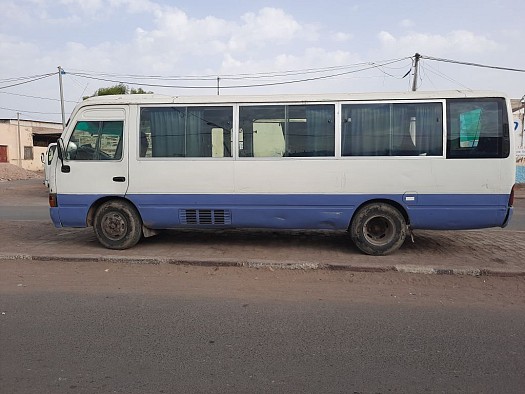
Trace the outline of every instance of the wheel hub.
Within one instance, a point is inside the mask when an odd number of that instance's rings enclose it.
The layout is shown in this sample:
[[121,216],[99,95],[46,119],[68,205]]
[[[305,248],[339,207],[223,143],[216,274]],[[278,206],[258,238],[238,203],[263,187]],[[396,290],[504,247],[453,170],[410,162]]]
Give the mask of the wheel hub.
[[374,244],[378,245],[382,245],[388,243],[392,238],[394,234],[394,226],[387,218],[380,216],[375,217],[371,218],[365,223],[364,228],[364,234],[368,241]]
[[125,220],[122,216],[117,213],[109,213],[104,216],[101,224],[102,230],[107,237],[113,239],[119,239],[123,237],[126,233],[127,229],[127,224]]

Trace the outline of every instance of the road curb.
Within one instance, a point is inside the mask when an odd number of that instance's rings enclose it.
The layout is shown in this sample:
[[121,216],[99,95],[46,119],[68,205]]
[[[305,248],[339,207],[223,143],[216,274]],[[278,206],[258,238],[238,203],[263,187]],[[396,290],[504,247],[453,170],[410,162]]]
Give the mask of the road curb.
[[261,261],[253,260],[241,261],[233,259],[184,259],[160,257],[156,258],[139,256],[113,256],[91,255],[37,255],[9,253],[0,255],[0,260],[19,260],[44,261],[91,262],[124,263],[131,264],[162,264],[183,265],[207,267],[235,267],[278,270],[321,270],[376,273],[389,272],[436,275],[483,276],[514,277],[520,277],[525,276],[525,270],[501,270],[485,268],[464,267],[452,268],[412,265],[381,265],[383,266],[364,264],[352,265],[290,261],[281,262],[273,261]]

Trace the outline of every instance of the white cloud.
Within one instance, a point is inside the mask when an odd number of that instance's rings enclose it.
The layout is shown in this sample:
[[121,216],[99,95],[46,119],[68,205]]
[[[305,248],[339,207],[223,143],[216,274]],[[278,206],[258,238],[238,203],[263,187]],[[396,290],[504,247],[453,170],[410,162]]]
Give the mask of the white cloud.
[[332,35],[332,40],[336,42],[341,43],[347,42],[353,39],[353,35],[348,33],[341,32],[337,32]]
[[60,0],[60,3],[67,6],[71,6],[75,8],[80,8],[84,12],[90,13],[94,13],[100,10],[104,7],[104,0]]
[[[251,3],[242,2],[242,12],[230,5],[220,5],[230,12],[205,14],[207,7],[165,0],[49,0],[1,0],[4,19],[0,29],[0,49],[6,56],[0,57],[0,73],[8,77],[56,72],[58,64],[68,70],[98,71],[117,74],[162,75],[209,75],[244,74],[328,67],[410,56],[417,52],[425,55],[490,64],[498,63],[519,68],[523,51],[519,50],[519,29],[511,31],[513,24],[505,23],[498,27],[486,25],[480,33],[466,30],[449,30],[441,23],[435,33],[417,31],[416,26],[429,26],[433,16],[404,19],[404,14],[395,14],[396,6],[383,12],[389,12],[390,22],[380,18],[364,19],[368,6],[342,6],[343,17],[321,15],[324,5],[301,8],[300,18],[295,7],[286,8],[277,6],[254,9]],[[384,73],[376,69],[313,82],[249,90],[235,89],[235,93],[259,93],[293,91],[354,91],[406,89],[408,79],[398,80],[410,67],[410,59],[383,69]],[[432,77],[437,89],[444,86],[438,75],[431,73],[430,66],[470,87],[522,90],[522,74],[497,74],[499,78],[486,78],[487,71],[433,62],[422,74],[425,86]],[[108,85],[113,82],[89,80],[70,74],[65,77],[66,99],[81,97],[88,84],[85,94],[90,94],[99,87]],[[45,80],[17,87],[8,91],[34,94],[33,89],[39,89],[39,95],[57,96],[55,76]],[[201,94],[209,91],[150,87],[146,89],[169,94]],[[449,25],[466,26],[459,17],[452,20]],[[2,102],[0,106],[11,108],[16,106]],[[459,87],[451,81],[445,88]],[[185,4],[184,10],[170,4]],[[15,107],[29,109],[25,102]],[[43,87],[47,83],[51,88],[45,93]],[[225,78],[220,84],[234,83]],[[247,85],[261,80],[248,80]],[[32,110],[47,110],[38,106]],[[315,7],[318,14],[311,14]]]
[[482,35],[477,35],[472,32],[463,30],[457,30],[444,35],[420,33],[412,33],[397,37],[386,31],[381,31],[378,35],[379,40],[384,50],[391,53],[395,53],[407,55],[415,52],[419,52],[436,55],[446,53],[450,53],[455,54],[460,53],[464,54],[473,53],[493,52],[502,49],[502,46],[496,42]]
[[415,26],[415,24],[412,20],[408,19],[403,19],[399,24],[401,27],[406,28],[411,28]]
[[[155,13],[155,27],[149,30],[144,28],[136,29],[135,42],[130,45],[137,47],[139,53],[152,53],[156,51],[161,63],[169,61],[173,63],[186,60],[190,56],[206,60],[196,61],[208,67],[208,62],[216,65],[225,64],[235,64],[239,61],[245,63],[251,59],[257,59],[262,60],[274,57],[281,47],[285,48],[290,43],[307,42],[316,38],[315,28],[302,25],[290,15],[286,14],[283,10],[272,8],[264,8],[256,12],[247,13],[241,16],[239,20],[227,20],[211,16],[200,18],[192,18],[183,11],[173,7],[167,7]],[[243,58],[233,61],[241,52]],[[194,71],[199,72],[197,66]]]
[[0,33],[0,51],[3,55],[0,58],[0,70],[2,70],[2,74],[8,76],[17,76],[23,74],[24,65],[32,61],[32,55],[36,54],[40,52],[38,46],[30,42],[22,42],[16,37],[3,34]]
[[258,41],[275,40],[279,42],[291,40],[301,32],[303,28],[293,17],[287,14],[282,9],[271,8],[267,7],[262,9],[257,13],[246,13],[241,18],[244,23],[241,27],[242,31],[248,34],[248,39]]

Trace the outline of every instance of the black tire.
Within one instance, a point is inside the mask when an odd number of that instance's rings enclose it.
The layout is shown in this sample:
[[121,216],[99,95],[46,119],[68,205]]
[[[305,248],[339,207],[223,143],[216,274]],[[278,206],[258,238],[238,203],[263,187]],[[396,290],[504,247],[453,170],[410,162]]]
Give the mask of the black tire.
[[120,250],[133,247],[142,238],[142,221],[139,214],[133,205],[123,200],[112,200],[104,203],[97,209],[94,219],[94,231],[97,238],[100,243],[107,248],[111,249]]
[[406,238],[407,230],[406,222],[399,210],[388,204],[384,203],[371,203],[359,209],[353,218],[350,229],[351,237],[356,246],[363,252],[370,255],[386,255],[400,248]]

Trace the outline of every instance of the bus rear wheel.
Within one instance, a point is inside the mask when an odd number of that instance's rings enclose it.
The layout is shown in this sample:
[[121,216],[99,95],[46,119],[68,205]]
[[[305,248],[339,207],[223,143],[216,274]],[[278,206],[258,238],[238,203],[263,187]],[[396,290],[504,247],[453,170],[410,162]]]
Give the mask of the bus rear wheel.
[[356,246],[363,252],[370,255],[385,255],[391,253],[401,247],[406,237],[407,228],[405,219],[399,210],[388,204],[384,203],[371,203],[359,209],[352,221],[350,229],[351,237]]
[[113,200],[103,203],[97,210],[94,217],[94,231],[97,238],[100,243],[107,248],[111,249],[120,250],[130,248],[137,244],[142,235],[142,221],[136,209],[130,203],[120,200]]

